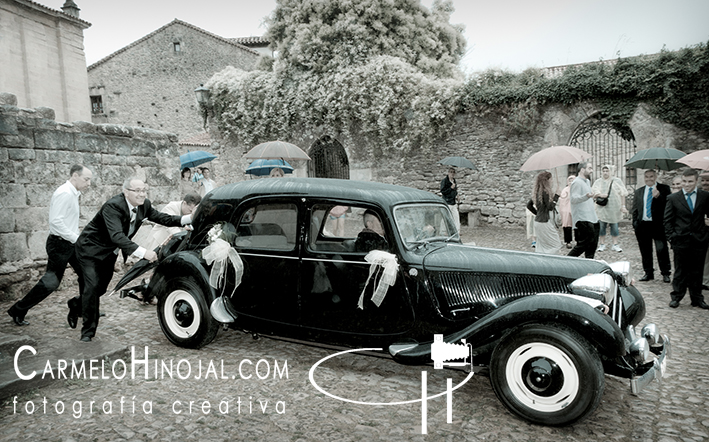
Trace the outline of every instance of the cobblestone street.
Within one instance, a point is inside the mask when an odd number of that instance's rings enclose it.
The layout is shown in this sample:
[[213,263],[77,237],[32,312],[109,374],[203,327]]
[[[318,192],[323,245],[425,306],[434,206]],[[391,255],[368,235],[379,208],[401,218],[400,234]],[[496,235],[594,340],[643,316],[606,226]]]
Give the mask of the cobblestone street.
[[[638,396],[631,396],[628,381],[607,376],[604,397],[595,413],[575,425],[559,428],[535,426],[512,415],[497,399],[486,376],[476,375],[453,395],[453,424],[446,423],[446,399],[441,397],[428,401],[427,435],[422,435],[421,403],[392,406],[376,406],[342,402],[318,392],[309,382],[309,370],[317,361],[335,352],[231,331],[221,331],[214,342],[200,350],[187,350],[171,345],[160,330],[155,308],[116,295],[102,298],[101,308],[104,313],[95,342],[108,341],[135,348],[136,359],[150,358],[148,380],[141,365],[141,371],[118,380],[106,371],[106,379],[82,379],[64,380],[18,395],[16,405],[10,397],[0,403],[0,440],[109,441],[113,440],[290,441],[428,440],[513,441],[699,441],[709,439],[709,353],[706,348],[709,331],[709,311],[691,307],[687,296],[678,309],[668,308],[670,285],[659,280],[636,284],[646,298],[647,314],[642,324],[653,322],[672,338],[673,350],[663,383],[653,383]],[[334,395],[366,402],[392,402],[421,398],[421,367],[402,366],[389,360],[356,355],[348,355],[326,361],[317,372],[316,381]],[[53,294],[28,314],[29,327],[16,327],[5,313],[10,302],[0,304],[3,314],[0,332],[13,335],[27,335],[38,341],[36,357],[65,341],[79,339],[79,331],[66,326],[66,301],[78,291],[73,285]],[[523,229],[472,228],[463,226],[464,240],[481,246],[532,251]],[[624,226],[621,230],[622,252],[606,251],[597,253],[596,258],[610,261],[631,260],[634,278],[641,277],[640,257],[632,230]],[[465,372],[427,369],[429,393],[445,391],[446,377],[452,377],[454,385],[464,380]],[[162,364],[178,364],[183,375],[189,365],[192,374],[186,379],[161,377]],[[195,380],[201,366],[202,376]]]

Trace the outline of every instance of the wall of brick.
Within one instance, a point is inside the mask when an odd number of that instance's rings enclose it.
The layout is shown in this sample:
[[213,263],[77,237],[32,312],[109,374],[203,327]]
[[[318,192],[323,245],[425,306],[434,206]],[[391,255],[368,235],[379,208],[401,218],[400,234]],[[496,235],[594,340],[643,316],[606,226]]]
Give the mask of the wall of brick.
[[[255,51],[179,20],[174,21],[104,59],[88,67],[89,87],[90,95],[101,95],[105,114],[94,117],[93,122],[110,123],[149,128],[177,134],[182,138],[203,130],[203,121],[197,106],[194,90],[216,73],[229,65],[250,71],[258,61],[260,55]],[[175,44],[179,44],[179,51],[175,50]]]
[[89,222],[101,205],[113,195],[120,193],[122,184],[127,177],[135,175],[145,180],[149,187],[149,197],[157,206],[179,199],[179,150],[176,135],[147,129],[111,124],[96,125],[84,122],[64,123],[55,121],[55,112],[50,108],[27,109],[18,107],[16,96],[0,92],[0,300],[7,289],[17,291],[27,287],[17,282],[34,282],[46,263],[45,243],[48,233],[48,206],[54,190],[68,179],[70,167],[74,164],[83,164],[93,171],[92,185],[80,198],[81,209],[80,228]]

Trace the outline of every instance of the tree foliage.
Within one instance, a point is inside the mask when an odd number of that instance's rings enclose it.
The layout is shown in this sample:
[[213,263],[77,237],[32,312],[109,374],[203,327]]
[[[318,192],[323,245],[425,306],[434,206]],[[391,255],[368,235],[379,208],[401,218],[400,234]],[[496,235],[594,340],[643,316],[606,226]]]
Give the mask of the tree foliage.
[[419,0],[277,0],[277,6],[268,20],[267,37],[278,54],[275,70],[287,70],[292,69],[315,73],[323,73],[349,66],[361,66],[380,56],[397,57],[424,73],[445,77],[460,76],[457,65],[465,51],[466,42],[462,35],[463,25],[453,26],[449,22],[453,9],[451,0],[435,0],[430,11],[421,5]]
[[302,73],[291,76],[280,76],[270,72],[257,71],[247,72],[234,68],[228,68],[213,76],[207,85],[212,91],[220,130],[238,142],[249,145],[275,138],[290,139],[305,128],[316,129],[322,134],[352,139],[356,137],[381,150],[394,149],[402,150],[431,143],[445,134],[454,122],[454,117],[459,111],[460,81],[434,79],[423,74],[396,57],[380,56],[363,65],[317,75]]

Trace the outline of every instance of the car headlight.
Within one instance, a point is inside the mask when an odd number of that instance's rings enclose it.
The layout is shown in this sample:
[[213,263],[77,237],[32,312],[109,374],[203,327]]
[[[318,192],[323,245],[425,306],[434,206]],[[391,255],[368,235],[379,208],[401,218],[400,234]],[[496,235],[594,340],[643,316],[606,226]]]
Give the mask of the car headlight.
[[590,274],[577,279],[570,284],[570,288],[574,294],[581,296],[592,297],[596,299],[601,300],[608,306],[613,300],[617,290],[617,283],[611,275],[605,274]]
[[625,285],[630,285],[631,281],[631,267],[629,261],[620,261],[609,264],[609,266],[613,272],[621,277]]

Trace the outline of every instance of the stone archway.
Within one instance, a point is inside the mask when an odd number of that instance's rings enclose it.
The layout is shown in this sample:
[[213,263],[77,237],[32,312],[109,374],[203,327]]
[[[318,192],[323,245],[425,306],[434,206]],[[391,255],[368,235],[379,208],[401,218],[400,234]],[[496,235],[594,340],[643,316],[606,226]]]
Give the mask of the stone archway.
[[[628,187],[635,188],[638,179],[635,168],[626,168],[625,163],[636,153],[637,147],[633,133],[628,125],[609,121],[602,114],[598,113],[588,118],[579,124],[569,139],[568,145],[577,147],[591,154],[593,163],[596,170],[600,170],[601,165],[608,164],[615,166],[616,174]],[[574,169],[568,172],[576,172]]]
[[310,148],[308,154],[312,158],[308,163],[308,176],[312,177],[329,178],[350,179],[349,161],[347,154],[341,143],[327,134],[314,142]]

